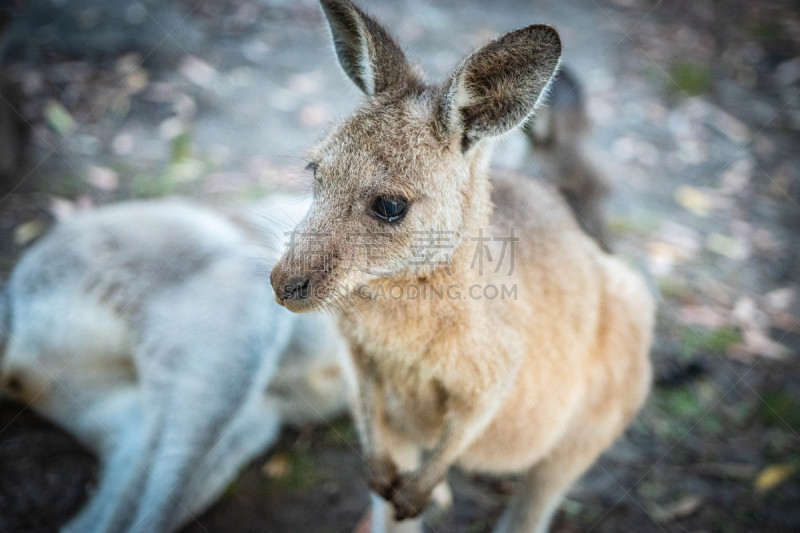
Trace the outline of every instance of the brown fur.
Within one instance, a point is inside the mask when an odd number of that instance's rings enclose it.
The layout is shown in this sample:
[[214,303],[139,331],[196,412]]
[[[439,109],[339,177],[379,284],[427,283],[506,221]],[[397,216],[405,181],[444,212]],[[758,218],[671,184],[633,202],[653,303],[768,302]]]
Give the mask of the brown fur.
[[528,138],[537,157],[544,163],[549,176],[572,209],[582,229],[595,239],[604,251],[611,252],[611,244],[602,207],[604,199],[609,193],[610,185],[592,163],[583,145],[583,139],[590,128],[580,84],[569,71],[562,68],[555,77],[551,86],[551,97],[547,105],[523,125],[522,130]]
[[[351,347],[359,392],[354,412],[370,470],[369,486],[393,505],[392,529],[408,525],[394,522],[419,515],[452,464],[487,472],[526,472],[526,482],[499,529],[543,532],[564,491],[625,428],[645,400],[650,384],[649,350],[654,306],[641,278],[618,260],[606,254],[582,232],[561,197],[545,185],[512,175],[487,175],[491,137],[504,133],[526,120],[557,67],[561,47],[556,31],[546,26],[532,26],[497,39],[465,59],[445,86],[421,86],[415,76],[373,95],[309,154],[315,163],[315,202],[270,277],[279,302],[294,311],[334,309]],[[511,228],[516,236],[514,271],[489,265],[481,272],[473,263],[477,235],[508,237]],[[410,206],[402,222],[387,225],[369,212],[376,196],[405,198]],[[380,297],[399,285],[427,290],[454,285],[461,293],[422,299]],[[470,286],[517,287],[516,299],[470,298]],[[367,17],[347,1],[323,1],[328,16]],[[452,236],[451,256],[416,239],[431,232]],[[359,40],[363,36],[342,30],[349,25],[331,20],[335,41]],[[301,297],[288,297],[299,278],[310,291]],[[349,73],[360,87],[377,87],[374,80],[357,80],[364,72]],[[372,56],[354,59],[371,64],[373,73],[380,70],[380,61]],[[503,242],[487,242],[492,257],[499,258]],[[341,60],[346,71],[354,58]],[[372,20],[356,28],[374,28]],[[370,37],[383,40],[384,31]]]

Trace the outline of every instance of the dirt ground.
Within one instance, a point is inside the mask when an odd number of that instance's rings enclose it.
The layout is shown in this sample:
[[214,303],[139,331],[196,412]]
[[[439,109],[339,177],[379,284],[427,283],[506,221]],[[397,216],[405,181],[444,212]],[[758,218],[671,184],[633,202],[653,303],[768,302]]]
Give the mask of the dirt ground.
[[[546,22],[559,28],[565,48],[564,61],[583,82],[593,127],[587,149],[614,187],[607,207],[616,250],[647,271],[661,294],[654,358],[657,371],[655,392],[633,426],[568,495],[552,531],[800,531],[800,149],[800,8],[795,2],[595,0],[557,1],[366,1],[362,3],[394,32],[434,79],[442,79],[465,53],[497,34],[530,23]],[[11,194],[0,194],[0,282],[21,254],[54,221],[78,210],[122,200],[180,194],[216,204],[239,205],[275,190],[309,190],[302,150],[355,105],[360,97],[336,66],[320,11],[313,0],[71,1],[26,1],[2,38],[3,76],[22,92],[15,105],[32,129],[26,166],[4,184]],[[285,429],[277,446],[254,461],[211,509],[186,527],[184,532],[350,532],[367,509],[368,496],[353,430],[346,417],[313,427]],[[0,531],[54,531],[82,504],[96,479],[96,463],[74,440],[19,405],[0,400]],[[448,513],[430,509],[424,518],[430,532],[488,532],[513,489],[514,480],[485,478],[452,472],[456,506]],[[508,138],[497,151],[494,164],[541,173],[521,136]]]

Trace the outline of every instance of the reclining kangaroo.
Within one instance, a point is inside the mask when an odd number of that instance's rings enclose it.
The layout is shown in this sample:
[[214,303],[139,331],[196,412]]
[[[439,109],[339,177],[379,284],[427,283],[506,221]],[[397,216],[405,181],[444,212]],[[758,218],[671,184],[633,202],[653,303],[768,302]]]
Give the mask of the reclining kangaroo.
[[[309,153],[314,179],[314,201],[270,276],[277,300],[295,313],[333,308],[350,346],[358,387],[354,412],[368,466],[368,485],[388,504],[373,496],[373,527],[414,531],[421,525],[418,517],[452,465],[489,473],[524,473],[522,487],[497,527],[498,531],[545,531],[565,491],[625,429],[645,400],[651,383],[649,355],[655,306],[642,279],[619,260],[605,253],[580,229],[564,200],[548,187],[526,177],[488,173],[492,140],[524,122],[542,99],[559,63],[561,44],[555,29],[537,24],[504,35],[467,56],[443,85],[429,85],[384,28],[348,0],[321,0],[341,67],[367,99]],[[509,298],[490,297],[504,290]]]
[[13,272],[5,291],[0,291],[0,379],[4,390],[68,430],[99,455],[101,470],[98,486],[88,503],[63,531],[81,533],[134,531],[166,532],[175,530],[212,503],[245,464],[277,438],[281,422],[307,422],[333,413],[345,405],[339,356],[347,347],[326,316],[294,316],[276,305],[263,276],[277,258],[286,228],[299,220],[309,204],[303,199],[280,197],[259,203],[232,220],[208,209],[177,200],[123,203],[82,214],[61,224],[27,251]]

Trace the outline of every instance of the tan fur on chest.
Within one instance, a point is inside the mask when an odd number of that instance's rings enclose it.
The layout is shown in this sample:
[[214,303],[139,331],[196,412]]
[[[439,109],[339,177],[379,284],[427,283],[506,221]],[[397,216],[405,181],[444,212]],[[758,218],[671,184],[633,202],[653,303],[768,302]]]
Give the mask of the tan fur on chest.
[[[536,230],[536,238],[521,238],[515,251],[518,264],[511,275],[488,268],[481,276],[477,269],[443,269],[415,284],[429,286],[419,292],[434,293],[433,288],[443,285],[457,287],[464,299],[435,298],[425,301],[387,300],[358,301],[356,309],[346,315],[343,331],[351,331],[351,342],[356,343],[366,359],[354,361],[383,384],[384,415],[388,430],[415,437],[423,447],[431,447],[442,430],[444,409],[466,405],[485,394],[494,384],[504,382],[496,394],[504,396],[496,418],[461,457],[463,465],[485,471],[515,471],[538,460],[564,431],[564,424],[584,390],[584,378],[579,367],[590,356],[589,348],[596,340],[598,295],[595,262],[591,254],[596,247],[575,228],[548,231],[545,226],[569,214],[554,200],[552,212],[536,212],[526,220],[512,221],[503,216],[496,217],[495,226],[516,224],[517,231]],[[469,288],[474,285],[516,287],[514,301],[483,301],[470,299]],[[501,190],[511,182],[528,197],[547,198],[553,193],[523,177],[503,177],[498,186]],[[563,240],[570,240],[577,266],[566,270],[549,267],[552,248],[564,246]],[[496,211],[503,212],[511,206],[500,204]],[[398,280],[383,282],[389,286],[401,284]],[[387,288],[372,293],[388,294]],[[498,201],[509,201],[500,195]]]

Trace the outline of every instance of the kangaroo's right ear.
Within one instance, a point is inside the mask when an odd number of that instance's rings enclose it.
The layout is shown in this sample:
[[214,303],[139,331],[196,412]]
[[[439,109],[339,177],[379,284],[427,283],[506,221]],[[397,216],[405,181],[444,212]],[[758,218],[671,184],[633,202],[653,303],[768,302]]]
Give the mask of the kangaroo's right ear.
[[421,82],[413,67],[407,60],[401,48],[381,25],[368,16],[349,0],[320,0],[331,29],[334,45],[341,66],[350,79],[367,95],[373,96],[390,89],[395,89],[419,85]]

